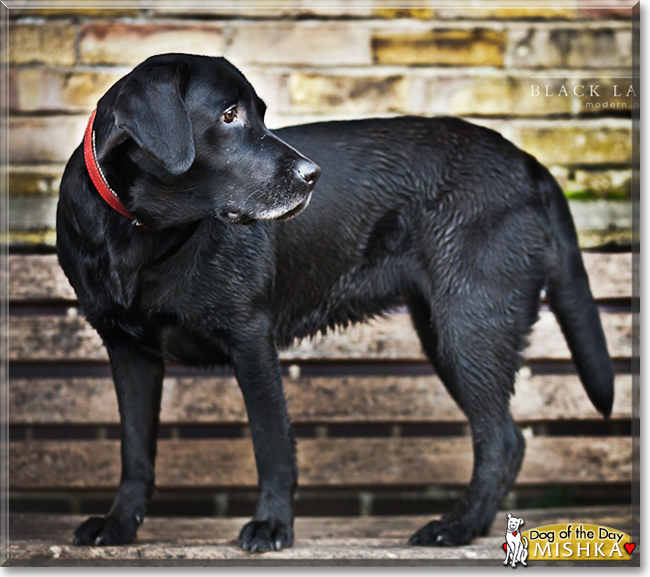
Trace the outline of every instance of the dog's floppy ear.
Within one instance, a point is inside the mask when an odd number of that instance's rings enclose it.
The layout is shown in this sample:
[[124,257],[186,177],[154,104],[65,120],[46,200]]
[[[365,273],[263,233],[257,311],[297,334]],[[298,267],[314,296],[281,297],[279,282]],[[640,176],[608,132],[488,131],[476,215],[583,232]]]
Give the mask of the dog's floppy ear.
[[523,518],[519,518],[519,523],[521,524],[525,524],[525,522]]
[[125,131],[144,150],[156,159],[171,173],[177,175],[188,170],[195,158],[195,150],[190,116],[184,100],[184,90],[189,72],[181,63],[175,62],[161,63],[136,72],[125,84],[117,96],[113,109],[116,126]]

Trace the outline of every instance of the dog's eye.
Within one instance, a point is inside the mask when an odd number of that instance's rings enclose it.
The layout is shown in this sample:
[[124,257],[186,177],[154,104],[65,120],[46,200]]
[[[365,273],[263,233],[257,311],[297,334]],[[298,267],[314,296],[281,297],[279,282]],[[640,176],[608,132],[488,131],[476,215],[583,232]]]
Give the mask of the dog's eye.
[[237,109],[236,107],[232,107],[223,113],[222,116],[223,121],[227,123],[231,123],[237,116]]

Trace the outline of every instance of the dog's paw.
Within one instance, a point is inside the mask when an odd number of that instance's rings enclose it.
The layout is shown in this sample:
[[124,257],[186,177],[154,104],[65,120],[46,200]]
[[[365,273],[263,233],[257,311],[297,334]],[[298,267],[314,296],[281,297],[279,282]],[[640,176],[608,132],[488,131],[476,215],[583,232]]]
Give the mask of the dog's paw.
[[73,543],[75,545],[119,545],[132,542],[136,536],[138,525],[135,520],[131,523],[125,523],[113,517],[90,517],[75,529]]
[[468,544],[474,536],[472,531],[468,531],[466,528],[459,524],[452,524],[441,521],[431,521],[426,525],[419,529],[409,540],[409,544],[420,546],[452,546]]
[[292,546],[293,542],[293,530],[291,526],[281,521],[272,520],[252,520],[243,527],[239,535],[239,547],[252,553],[259,552],[265,552],[274,550],[278,551],[284,548]]

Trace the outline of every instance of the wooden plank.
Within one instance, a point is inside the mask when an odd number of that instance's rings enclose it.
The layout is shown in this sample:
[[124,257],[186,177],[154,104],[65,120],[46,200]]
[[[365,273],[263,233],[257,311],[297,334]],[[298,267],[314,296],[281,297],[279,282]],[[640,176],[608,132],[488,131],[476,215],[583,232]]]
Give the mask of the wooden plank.
[[[338,330],[310,339],[304,339],[281,354],[281,360],[294,362],[316,360],[322,361],[371,360],[414,362],[427,361],[407,313],[396,313],[386,318],[378,319],[343,330]],[[18,316],[9,318],[9,361],[107,361],[107,356],[100,338],[84,318],[64,316]],[[571,358],[568,348],[553,313],[543,311],[529,338],[530,345],[524,353],[527,359],[547,359],[558,360]],[[611,356],[617,358],[627,358],[631,356],[632,346],[632,316],[624,313],[602,313],[601,318]]]
[[[380,572],[391,567],[400,567],[411,570],[415,567],[435,568],[448,565],[496,569],[503,566],[503,537],[476,537],[471,544],[457,547],[414,547],[407,544],[408,535],[397,539],[297,539],[293,547],[279,551],[251,554],[241,550],[234,539],[221,540],[207,539],[199,543],[176,545],[168,543],[143,543],[139,540],[129,546],[73,547],[68,541],[57,545],[35,542],[11,542],[9,546],[9,558],[4,567],[116,567],[233,567],[249,568],[256,567],[304,567],[311,571],[316,567],[330,567],[329,572],[333,572],[332,567],[342,567],[347,574],[354,567],[378,567]],[[528,561],[528,567],[556,566],[603,567],[638,567],[640,562],[638,556],[628,560],[605,559],[597,561],[572,560],[550,561]]]
[[68,301],[72,303],[76,302],[76,296],[67,278],[60,267],[56,255],[9,255],[8,260],[9,286],[9,301],[41,301],[47,299]]
[[628,298],[632,296],[632,253],[605,253],[583,252],[582,256],[590,281],[591,288],[594,298],[599,299]]
[[[299,424],[344,423],[419,423],[424,422],[465,423],[466,419],[437,377],[432,376],[321,377],[293,379],[285,378],[284,385],[293,422]],[[110,378],[11,379],[9,389],[9,412],[11,425],[51,425],[88,424],[115,425],[120,423],[113,383]],[[234,377],[165,378],[161,415],[161,422],[166,425],[210,423],[243,425],[248,422],[242,397]],[[518,377],[511,407],[516,420],[527,423],[566,419],[576,420],[599,419],[599,414],[589,400],[577,375],[539,375],[528,378]],[[611,419],[630,419],[632,406],[632,380],[630,375],[618,375],[615,384],[615,402]]]
[[[395,516],[336,517],[296,517],[294,528],[299,540],[320,538],[381,539],[395,539],[407,537],[431,519],[439,518],[439,515],[419,515]],[[248,518],[237,518],[177,517],[173,518],[147,517],[144,525],[139,529],[138,540],[143,543],[160,542],[186,544],[207,539],[232,539]],[[631,511],[629,507],[613,506],[560,508],[516,510],[526,521],[527,530],[543,525],[577,521],[587,524],[599,524],[630,533]],[[9,518],[9,530],[12,540],[49,540],[53,544],[68,543],[74,530],[86,517],[78,515],[22,513],[12,513]],[[498,519],[505,519],[506,511],[498,513],[489,535],[502,537],[503,525]]]
[[94,566],[100,566],[102,560],[113,566],[117,560],[130,559],[140,567],[149,560],[162,560],[162,566],[179,560],[183,566],[195,561],[198,566],[209,566],[211,562],[221,562],[228,565],[238,561],[255,566],[266,562],[281,561],[284,567],[295,563],[311,567],[331,564],[338,560],[343,561],[347,565],[355,561],[364,564],[375,562],[389,562],[392,566],[401,562],[408,565],[415,563],[425,565],[444,560],[480,560],[497,566],[503,562],[503,554],[498,552],[505,537],[476,538],[472,544],[461,547],[414,547],[407,544],[409,535],[396,539],[356,539],[352,538],[336,539],[329,538],[301,539],[297,537],[293,547],[284,550],[252,555],[243,551],[237,546],[235,538],[205,539],[200,542],[190,544],[158,543],[142,543],[140,537],[136,543],[122,546],[96,547],[75,547],[70,544],[70,539],[54,544],[50,542],[12,541],[9,547],[10,560],[8,566],[12,565],[11,560],[38,559],[55,559],[61,563],[71,560],[88,560]]
[[[316,359],[321,360],[386,360],[415,362],[427,360],[421,349],[419,340],[412,326],[410,317],[405,313],[396,313],[384,319],[374,319],[367,323],[356,325],[346,330],[336,330],[324,336],[319,335],[312,339],[304,339],[280,355],[283,360],[299,361]],[[548,359],[557,360],[570,358],[570,353],[555,317],[551,312],[543,311],[529,338],[529,345],[523,354],[528,360]],[[631,357],[632,331],[632,320],[631,315],[619,313],[602,313],[601,318],[611,356],[616,357]]]
[[[74,302],[76,297],[57,261],[56,255],[11,255],[8,260],[9,274],[9,299],[16,302],[52,299]],[[583,257],[590,279],[593,295],[598,299],[627,298],[631,296],[632,280],[631,253],[596,253],[584,252]]]
[[[297,449],[301,487],[425,486],[434,484],[463,485],[469,481],[472,463],[471,439],[467,437],[451,438],[425,438],[301,439]],[[12,490],[87,489],[109,489],[117,487],[120,475],[119,446],[118,441],[15,441],[10,443],[10,486]],[[536,437],[527,441],[527,452],[518,481],[519,485],[631,482],[632,442],[628,437]],[[157,486],[161,489],[242,487],[254,488],[257,484],[251,440],[247,439],[217,440],[160,441],[157,462]]]
[[64,361],[68,360],[93,361],[107,361],[107,355],[100,337],[83,317],[78,316],[66,317],[62,316],[36,317],[9,317],[9,361]]

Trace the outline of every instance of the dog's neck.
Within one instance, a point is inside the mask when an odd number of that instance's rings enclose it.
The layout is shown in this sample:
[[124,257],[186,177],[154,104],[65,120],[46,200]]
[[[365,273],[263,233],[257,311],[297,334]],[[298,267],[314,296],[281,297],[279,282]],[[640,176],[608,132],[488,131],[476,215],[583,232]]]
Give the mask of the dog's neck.
[[97,160],[96,149],[96,136],[94,124],[96,109],[92,114],[89,120],[84,137],[84,157],[86,168],[90,176],[96,190],[108,204],[115,210],[130,220],[135,226],[142,226],[141,222],[129,212],[120,199],[115,191],[111,187],[106,178],[102,169]]
[[[121,204],[125,207],[129,204],[131,199],[130,190],[138,174],[138,169],[130,160],[127,149],[128,141],[126,133],[115,126],[115,120],[111,113],[107,111],[108,106],[98,106],[91,120],[93,125],[90,134],[93,141],[92,149],[94,160],[106,185]],[[84,160],[88,171],[88,160],[86,156],[86,151],[84,146]],[[129,221],[139,220],[128,214]],[[84,140],[85,146],[88,135],[88,130],[90,122]],[[98,190],[95,182],[93,180],[96,190]],[[116,210],[125,216],[122,211]]]

